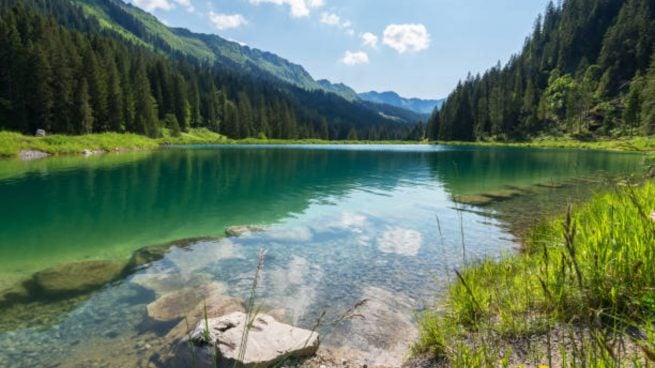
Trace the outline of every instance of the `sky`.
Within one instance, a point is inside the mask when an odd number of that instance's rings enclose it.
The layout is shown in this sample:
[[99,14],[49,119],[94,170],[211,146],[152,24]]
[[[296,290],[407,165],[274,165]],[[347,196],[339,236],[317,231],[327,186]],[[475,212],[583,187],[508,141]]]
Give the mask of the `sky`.
[[170,26],[187,28],[195,32],[210,33],[256,48],[272,52],[301,65],[315,78],[344,83],[359,92],[392,90],[406,97],[443,98],[469,73],[482,73],[500,61],[504,64],[512,54],[519,52],[537,17],[546,7],[548,0],[127,0],[151,13]]

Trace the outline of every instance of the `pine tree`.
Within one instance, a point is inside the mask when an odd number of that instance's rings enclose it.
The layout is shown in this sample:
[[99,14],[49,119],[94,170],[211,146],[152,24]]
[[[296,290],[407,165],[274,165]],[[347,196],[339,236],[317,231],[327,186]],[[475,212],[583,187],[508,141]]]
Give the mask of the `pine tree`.
[[82,78],[76,90],[75,97],[75,105],[77,109],[75,116],[77,126],[80,134],[87,134],[93,132],[94,116],[90,101],[88,83],[86,79]]

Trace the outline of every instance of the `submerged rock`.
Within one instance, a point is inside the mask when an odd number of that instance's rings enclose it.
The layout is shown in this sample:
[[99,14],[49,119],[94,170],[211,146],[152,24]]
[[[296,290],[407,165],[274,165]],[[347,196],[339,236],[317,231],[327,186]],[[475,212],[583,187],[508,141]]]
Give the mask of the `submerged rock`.
[[50,295],[80,294],[92,291],[120,278],[126,266],[124,262],[103,260],[93,261],[87,261],[64,263],[36,273],[33,277],[32,282],[35,288],[44,293]]
[[[244,367],[270,367],[287,358],[298,358],[309,357],[315,354],[319,346],[319,337],[318,333],[284,324],[267,315],[260,315],[256,316],[249,331],[243,360],[239,359],[242,338],[246,324],[247,315],[242,312],[236,312],[231,314],[198,323],[187,339],[179,344],[175,356],[175,366],[189,366],[193,360],[196,367],[231,366],[238,362]],[[217,352],[213,354],[215,345]],[[214,365],[214,357],[218,361]]]
[[19,158],[22,160],[32,160],[44,158],[48,157],[51,155],[48,153],[36,150],[21,150],[19,153]]
[[245,305],[243,299],[224,295],[215,294],[209,296],[196,305],[189,313],[184,316],[184,320],[180,322],[165,336],[165,340],[169,342],[168,346],[173,349],[181,342],[189,337],[189,335],[199,323],[204,322],[205,318],[210,319],[216,318],[236,312],[246,312]]
[[225,232],[226,236],[231,237],[238,237],[252,233],[261,232],[267,230],[263,227],[254,225],[236,225],[225,228]]
[[16,284],[8,288],[0,290],[0,307],[12,304],[17,301],[25,300],[30,297],[30,291],[26,286],[28,283],[24,281]]
[[221,304],[219,297],[226,292],[227,288],[225,284],[216,282],[196,288],[189,288],[166,294],[148,305],[147,310],[149,317],[159,321],[170,321],[198,313],[199,307],[209,306],[209,300],[214,304]]
[[463,204],[475,206],[485,206],[490,204],[495,201],[493,198],[487,197],[483,195],[460,195],[454,197],[453,200],[458,203]]
[[174,247],[181,248],[185,248],[195,243],[208,240],[215,240],[220,239],[213,237],[198,237],[194,238],[190,238],[178,240],[162,244],[147,246],[134,251],[128,263],[127,270],[132,271],[141,266],[147,265],[153,262],[163,259],[168,252]]

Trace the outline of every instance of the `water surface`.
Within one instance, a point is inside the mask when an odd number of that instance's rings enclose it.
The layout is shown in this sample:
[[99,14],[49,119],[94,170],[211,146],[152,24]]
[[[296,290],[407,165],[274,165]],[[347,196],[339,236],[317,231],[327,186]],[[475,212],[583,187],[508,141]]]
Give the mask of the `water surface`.
[[[32,162],[0,161],[0,290],[30,278],[34,272],[65,262],[94,259],[127,260],[137,248],[181,239],[221,236],[228,225],[253,224],[265,226],[267,231],[238,238],[193,241],[187,249],[173,248],[166,258],[95,293],[73,300],[43,321],[36,320],[16,305],[0,319],[0,366],[32,366],[51,361],[68,367],[94,362],[106,365],[113,349],[131,349],[145,356],[149,351],[135,347],[140,336],[161,335],[172,326],[154,324],[145,314],[145,305],[157,298],[151,282],[172,275],[184,287],[220,281],[231,296],[247,296],[260,248],[268,251],[257,301],[270,309],[282,309],[288,321],[309,328],[324,309],[333,318],[364,297],[379,302],[373,321],[401,319],[403,323],[413,323],[413,313],[431,305],[452,275],[452,270],[477,259],[502,256],[517,245],[499,211],[512,212],[511,204],[483,209],[453,203],[455,197],[504,190],[509,186],[531,188],[522,199],[521,217],[530,216],[530,199],[556,203],[590,194],[589,180],[625,174],[640,169],[640,155],[570,150],[426,146],[197,146],[140,153],[88,157],[55,158]],[[324,341],[335,346],[346,345],[371,352],[394,349],[380,331],[358,320],[329,331]],[[567,191],[559,192],[543,184],[566,184]],[[104,343],[103,354],[90,348]]]

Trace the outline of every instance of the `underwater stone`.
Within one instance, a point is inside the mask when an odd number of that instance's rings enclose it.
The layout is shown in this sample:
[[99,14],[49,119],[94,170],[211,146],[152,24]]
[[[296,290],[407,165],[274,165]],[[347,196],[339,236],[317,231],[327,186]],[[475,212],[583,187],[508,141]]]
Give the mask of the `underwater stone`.
[[126,269],[131,272],[136,268],[146,265],[164,258],[167,253],[174,247],[185,248],[195,243],[203,241],[220,239],[215,237],[197,237],[193,238],[190,238],[178,240],[162,244],[147,246],[134,251]]
[[120,278],[125,268],[125,263],[118,261],[99,260],[97,261],[87,261],[64,263],[36,273],[33,277],[33,282],[35,287],[42,292],[50,295],[67,294],[82,294],[99,288],[107,284]]
[[227,287],[222,283],[215,282],[199,287],[193,288],[189,288],[169,293],[159,298],[147,306],[148,316],[159,321],[170,321],[184,317],[192,313],[197,312],[199,305],[204,306],[207,300],[213,297],[220,296],[226,292]]
[[226,236],[231,237],[239,237],[251,233],[262,232],[266,230],[266,229],[260,226],[252,225],[238,225],[234,226],[226,227],[225,232]]
[[495,201],[493,198],[487,197],[483,195],[459,195],[461,196],[456,196],[452,199],[458,203],[475,206],[485,206],[490,204]]

